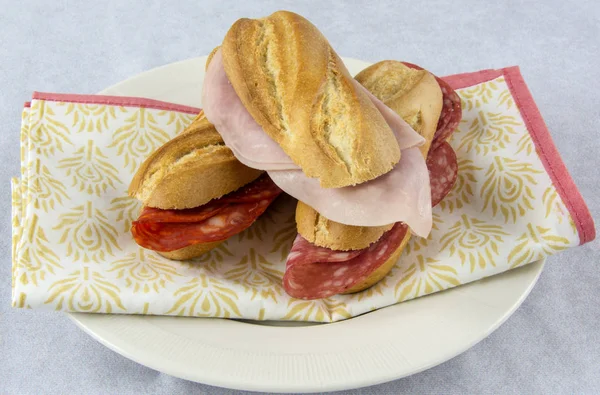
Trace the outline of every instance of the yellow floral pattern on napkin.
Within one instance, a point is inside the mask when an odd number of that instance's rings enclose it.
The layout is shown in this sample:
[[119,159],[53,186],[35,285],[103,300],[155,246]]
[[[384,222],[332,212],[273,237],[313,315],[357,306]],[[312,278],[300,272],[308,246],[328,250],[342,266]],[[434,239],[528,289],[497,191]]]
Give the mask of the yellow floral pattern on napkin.
[[434,228],[428,239],[413,237],[395,267],[380,283],[360,293],[310,301],[291,299],[283,290],[281,282],[287,254],[296,235],[294,215],[295,200],[282,195],[252,227],[199,258],[186,262],[170,261],[135,244],[128,231],[140,208],[139,202],[126,196],[126,189],[137,167],[152,151],[182,131],[195,118],[192,113],[117,105],[75,103],[34,100],[23,112],[21,134],[21,179],[12,179],[13,269],[13,303],[15,307],[101,313],[145,314],[329,322],[350,318],[376,309],[481,279],[531,262],[579,244],[579,238],[574,222],[547,174],[503,76],[457,91],[463,103],[463,120],[450,142],[457,153],[459,169],[458,180],[449,195],[433,210]]

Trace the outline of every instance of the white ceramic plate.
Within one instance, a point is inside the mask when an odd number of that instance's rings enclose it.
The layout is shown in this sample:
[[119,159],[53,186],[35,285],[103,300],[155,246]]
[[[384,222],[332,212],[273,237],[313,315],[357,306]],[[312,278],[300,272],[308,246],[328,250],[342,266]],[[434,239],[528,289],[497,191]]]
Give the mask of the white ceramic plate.
[[[303,324],[279,322],[257,322],[238,320],[86,314],[71,314],[72,319],[84,330],[107,347],[143,365],[174,376],[217,386],[247,390],[285,392],[316,392],[355,388],[381,383],[416,373],[439,364],[463,352],[487,336],[508,318],[524,300],[538,279],[545,263],[538,262],[471,284],[375,311],[349,320],[331,324]],[[144,97],[200,107],[200,95],[206,56],[172,64],[146,72],[104,90],[102,94]],[[345,57],[344,62],[354,75],[370,64]]]

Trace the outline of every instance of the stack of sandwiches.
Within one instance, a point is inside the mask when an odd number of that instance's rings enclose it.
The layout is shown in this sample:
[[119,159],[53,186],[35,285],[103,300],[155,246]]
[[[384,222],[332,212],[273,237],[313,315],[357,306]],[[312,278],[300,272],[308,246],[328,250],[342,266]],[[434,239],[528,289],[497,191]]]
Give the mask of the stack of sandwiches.
[[359,292],[379,282],[397,262],[410,237],[428,237],[432,226],[432,209],[453,187],[457,173],[456,155],[447,141],[461,119],[460,99],[446,83],[420,67],[397,61],[382,61],[367,68],[353,78],[326,39],[313,24],[301,16],[290,12],[280,11],[261,19],[240,19],[231,26],[222,43],[208,57],[202,94],[203,110],[183,134],[168,142],[143,163],[131,183],[130,195],[144,202],[142,212],[131,228],[136,243],[172,259],[189,259],[207,252],[221,242],[249,227],[282,192],[297,199],[296,218],[298,233],[287,259],[283,287],[290,296],[305,299],[325,298],[338,294]]

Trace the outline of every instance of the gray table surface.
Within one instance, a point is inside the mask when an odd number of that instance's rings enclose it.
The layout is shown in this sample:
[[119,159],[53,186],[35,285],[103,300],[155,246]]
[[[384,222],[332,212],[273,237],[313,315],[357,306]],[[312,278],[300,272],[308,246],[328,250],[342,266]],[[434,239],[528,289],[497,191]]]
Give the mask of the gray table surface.
[[[461,0],[432,2],[406,1],[330,2],[322,1],[219,1],[135,2],[113,1],[86,2],[0,1],[0,116],[1,188],[0,341],[0,394],[84,393],[89,394],[164,393],[169,394],[200,393],[229,394],[238,392],[185,381],[145,368],[107,349],[82,332],[64,314],[11,309],[10,304],[10,206],[9,177],[18,175],[18,133],[22,104],[34,90],[93,94],[105,87],[151,68],[207,53],[223,38],[227,28],[239,17],[261,17],[281,8],[298,12],[316,23],[341,55],[367,60],[400,59],[420,64],[440,75],[520,64],[523,73],[567,165],[595,217],[599,219],[600,205],[598,174],[600,146],[598,136],[600,63],[600,8],[593,0],[573,2],[558,0],[520,5],[518,1],[490,2]],[[456,358],[415,376],[372,387],[348,392],[353,393],[600,393],[600,272],[598,265],[600,243],[594,242],[550,258],[536,286],[519,310],[491,336]]]

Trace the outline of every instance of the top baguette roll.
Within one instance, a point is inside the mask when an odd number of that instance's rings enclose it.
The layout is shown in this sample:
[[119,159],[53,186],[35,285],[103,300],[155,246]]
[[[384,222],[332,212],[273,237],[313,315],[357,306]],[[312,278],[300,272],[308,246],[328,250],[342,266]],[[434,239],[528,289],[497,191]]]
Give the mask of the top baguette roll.
[[[425,159],[433,139],[441,112],[443,96],[440,88],[434,76],[425,70],[412,69],[397,61],[381,61],[365,69],[356,75],[355,79],[400,116],[417,132],[426,139],[426,143],[419,148]],[[296,210],[297,229],[300,235],[313,244],[335,250],[356,250],[365,248],[378,240],[393,224],[375,227],[363,227],[346,225],[327,219],[311,207],[299,201]],[[407,241],[411,232],[407,232]],[[403,241],[401,248],[405,246]]]
[[214,127],[201,112],[191,124],[180,134],[159,148],[141,165],[131,181],[128,192],[130,196],[142,201],[144,205],[161,209],[184,209],[197,207],[236,190],[259,177],[262,171],[247,167],[237,160],[230,149],[226,147],[221,137]]
[[245,107],[254,119],[272,139],[276,141],[307,176],[319,179],[320,185],[326,188],[336,188],[359,184],[378,177],[390,171],[400,158],[400,150],[393,132],[366,93],[353,85],[352,77],[339,57],[316,27],[302,16],[286,11],[278,11],[265,18],[257,19],[240,19],[234,23],[227,33],[221,46],[225,71],[234,89]]

